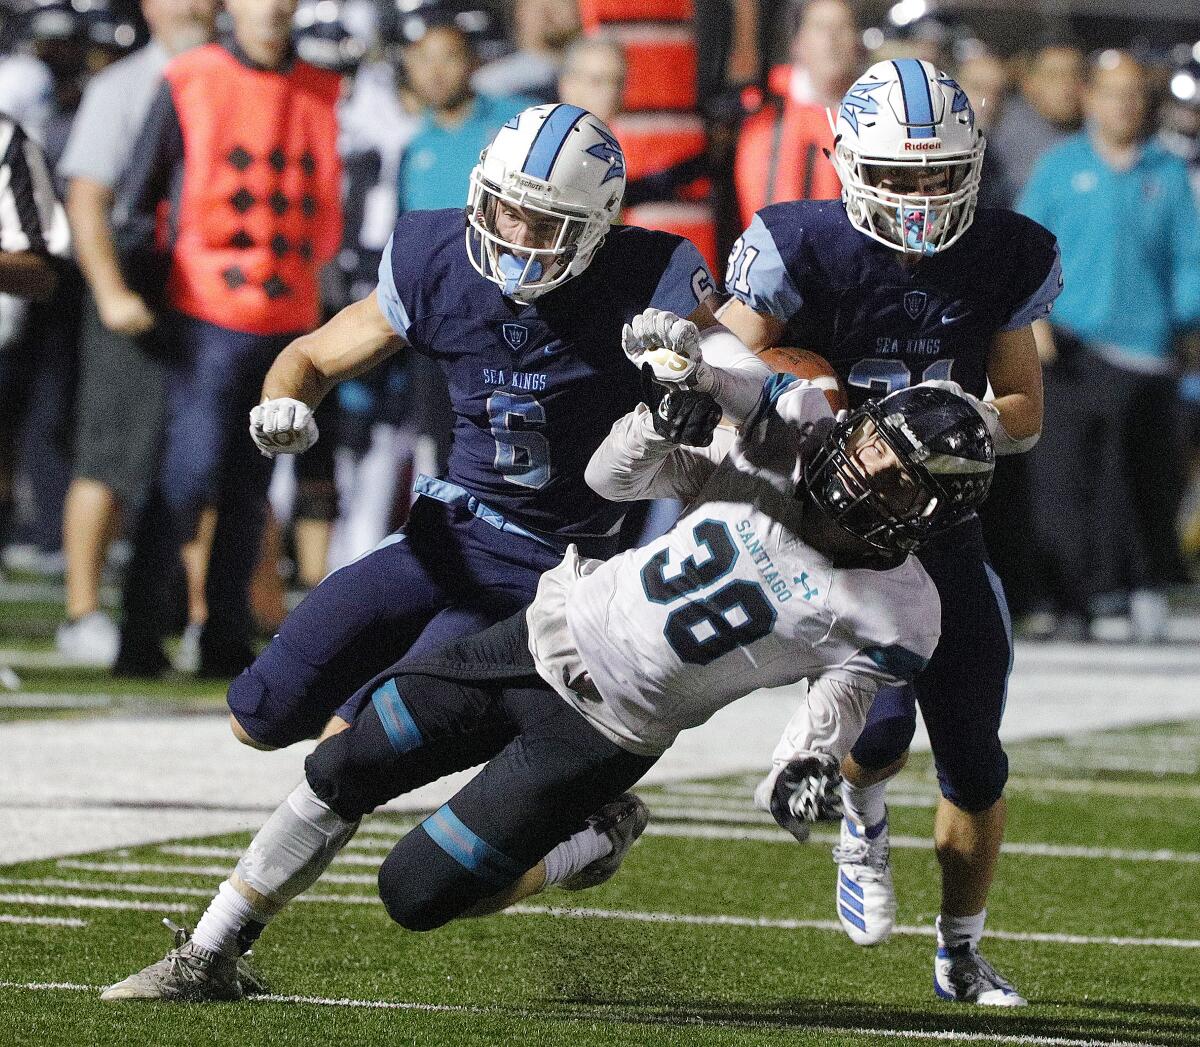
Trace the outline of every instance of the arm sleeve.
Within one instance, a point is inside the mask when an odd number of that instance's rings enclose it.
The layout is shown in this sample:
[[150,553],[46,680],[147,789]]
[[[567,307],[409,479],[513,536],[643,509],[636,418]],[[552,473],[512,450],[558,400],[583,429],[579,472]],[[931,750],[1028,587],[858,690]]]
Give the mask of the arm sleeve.
[[681,317],[688,317],[715,292],[715,287],[707,266],[696,248],[690,241],[681,238],[660,278],[649,303],[650,307],[672,312]]
[[806,695],[789,720],[773,753],[772,762],[777,770],[801,754],[811,752],[828,752],[840,760],[849,753],[861,733],[880,682],[868,676],[824,675],[810,682]]
[[788,269],[772,233],[760,215],[756,214],[750,225],[734,245],[730,254],[726,275],[726,291],[758,313],[772,316],[785,324],[803,308],[803,298]]
[[610,501],[629,501],[653,498],[676,498],[687,502],[695,497],[727,453],[733,441],[733,432],[719,427],[714,434],[713,444],[706,448],[680,446],[659,436],[654,430],[650,408],[640,403],[634,410],[618,420],[591,458],[585,472],[585,480],[594,491]]
[[377,289],[377,298],[382,312],[389,322],[396,334],[406,338],[411,321],[405,306],[400,297],[395,278],[392,256],[395,249],[395,234],[393,233],[384,249],[379,268],[379,277]]
[[127,145],[119,117],[123,107],[123,99],[114,96],[114,86],[111,80],[100,73],[90,81],[74,119],[67,144],[55,171],[61,179],[86,178],[111,189],[115,187],[129,157],[123,146]]
[[700,334],[700,346],[703,359],[710,367],[709,375],[712,387],[707,390],[728,418],[739,424],[752,413],[762,394],[764,384],[774,372],[749,350],[739,338],[721,324],[705,328]]

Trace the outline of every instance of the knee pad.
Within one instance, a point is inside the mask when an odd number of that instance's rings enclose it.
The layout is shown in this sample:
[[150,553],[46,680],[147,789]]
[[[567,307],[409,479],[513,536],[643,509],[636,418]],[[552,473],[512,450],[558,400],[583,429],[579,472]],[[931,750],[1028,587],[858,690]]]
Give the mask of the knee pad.
[[993,752],[984,757],[960,761],[949,767],[937,766],[939,786],[943,797],[958,807],[969,812],[980,812],[988,810],[1001,798],[1008,776],[1008,757],[998,744]]
[[378,876],[379,895],[391,919],[406,929],[419,932],[430,931],[442,926],[469,909],[478,901],[494,892],[449,859],[419,826],[405,836],[392,850],[381,865]]
[[863,768],[873,770],[885,767],[901,757],[908,750],[916,729],[915,708],[911,714],[901,711],[878,717],[870,715],[866,726],[851,751],[852,758]]
[[387,786],[391,779],[382,771],[395,762],[396,756],[372,706],[367,706],[351,727],[324,740],[305,760],[306,779],[317,797],[345,818],[358,819],[393,798]]
[[[300,666],[294,674],[281,661],[279,654],[271,649],[272,643],[248,670],[244,671],[232,681],[227,692],[227,705],[245,732],[260,743],[276,748],[282,748],[318,736],[330,716],[325,709],[311,699],[302,681]],[[289,679],[297,682],[289,686],[280,683]]]

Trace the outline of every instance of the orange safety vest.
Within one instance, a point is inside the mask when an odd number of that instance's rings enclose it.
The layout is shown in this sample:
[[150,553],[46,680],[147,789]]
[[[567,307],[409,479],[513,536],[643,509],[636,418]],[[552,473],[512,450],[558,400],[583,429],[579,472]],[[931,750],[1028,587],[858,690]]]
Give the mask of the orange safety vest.
[[813,103],[799,103],[791,99],[789,89],[790,65],[771,69],[767,102],[744,120],[739,135],[735,159],[734,177],[742,228],[747,227],[756,211],[771,203],[803,199],[835,199],[841,196],[841,185],[833,165],[824,155],[824,150],[833,148],[833,137],[824,108]]
[[272,335],[312,330],[321,322],[317,270],[336,255],[342,236],[341,179],[335,107],[340,77],[298,61],[277,72],[247,66],[218,43],[188,51],[172,60],[165,69],[184,142],[183,179],[177,202],[168,293],[172,306],[182,313],[229,329],[255,334]]

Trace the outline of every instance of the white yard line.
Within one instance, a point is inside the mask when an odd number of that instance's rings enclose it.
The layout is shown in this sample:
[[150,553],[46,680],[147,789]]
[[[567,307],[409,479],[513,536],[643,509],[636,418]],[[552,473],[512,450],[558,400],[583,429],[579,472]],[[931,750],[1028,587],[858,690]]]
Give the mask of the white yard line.
[[[464,1014],[528,1020],[569,1021],[658,1024],[667,1017],[653,1010],[616,1012],[578,1010],[573,1012],[466,1005],[271,994],[247,997],[243,1005],[292,1004],[326,1007]],[[880,1040],[999,1043],[1019,1047],[1168,1047],[1155,1041],[1071,1038],[1030,1034],[974,1033],[969,1032],[879,1028],[851,1025],[805,1025],[801,1027],[805,1032],[833,1036],[857,1035]],[[786,1020],[721,1019],[695,1015],[688,1018],[688,1026],[761,1028],[785,1031],[795,1024]],[[0,981],[0,989],[98,993],[107,986],[64,982],[46,983]]]
[[0,893],[0,903],[28,906],[42,906],[91,909],[100,909],[159,912],[163,911],[184,912],[192,910],[195,906],[185,903],[154,902],[72,895],[41,895],[22,893],[6,893]]
[[[811,930],[842,933],[840,923],[834,920],[806,920],[719,914],[686,914],[577,907],[516,905],[501,914],[511,916],[542,916],[577,919],[602,919],[646,923],[722,926],[785,930]],[[1094,945],[1153,948],[1200,949],[1200,940],[1156,937],[1104,936],[1043,932],[1026,932],[989,929],[986,936],[997,940],[1073,945]],[[77,904],[85,908],[133,908],[151,911],[194,909],[194,905],[184,903],[134,902],[97,896],[0,895],[0,901],[31,898],[36,900],[18,904]],[[180,896],[212,895],[212,890],[129,883],[109,884],[48,879],[0,882],[75,889],[137,893],[157,893]],[[308,903],[370,905],[381,904],[374,895],[308,894],[298,899]],[[900,936],[936,937],[934,926],[898,925],[893,932]],[[322,881],[361,884],[375,882],[375,878],[366,876],[336,880],[327,876]],[[152,867],[169,871],[170,866]]]
[[[685,914],[545,906],[517,906],[504,911],[503,915],[541,915],[564,918],[606,919],[645,923],[678,924],[698,926],[726,926],[788,930],[814,930],[843,932],[840,923],[832,920],[798,920],[716,914]],[[1019,942],[1035,942],[1072,945],[1103,945],[1107,946],[1200,949],[1200,940],[1164,938],[1149,938],[1072,935],[1047,932],[1016,932],[990,929],[985,933],[988,938]],[[894,928],[894,934],[908,936],[937,937],[934,926],[900,926]]]
[[88,921],[71,917],[52,917],[6,914],[0,914],[0,924],[29,925],[52,927],[58,927],[76,929],[88,926]]
[[116,704],[117,698],[112,694],[96,693],[26,692],[0,695],[0,709],[75,709],[106,708]]
[[[59,868],[79,871],[130,874],[207,876],[225,879],[232,871],[232,865],[181,865],[131,862],[101,862],[73,859],[61,859],[56,863]],[[321,882],[336,885],[376,885],[377,877],[371,874],[343,874],[326,872],[321,878]]]

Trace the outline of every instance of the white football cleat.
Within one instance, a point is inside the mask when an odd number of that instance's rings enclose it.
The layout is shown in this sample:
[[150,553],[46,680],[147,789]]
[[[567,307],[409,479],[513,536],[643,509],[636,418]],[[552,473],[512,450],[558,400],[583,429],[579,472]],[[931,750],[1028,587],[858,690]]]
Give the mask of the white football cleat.
[[861,946],[873,946],[885,941],[891,934],[894,927],[897,905],[889,860],[889,840],[886,816],[870,837],[864,828],[849,818],[843,818],[841,826],[841,841],[832,851],[838,870],[836,893],[836,909],[841,925],[852,941]]
[[73,622],[66,622],[59,626],[56,632],[56,647],[65,658],[74,664],[109,668],[116,661],[119,645],[119,631],[117,626],[107,614],[98,609]]
[[951,948],[939,947],[935,955],[934,972],[934,988],[937,995],[944,999],[984,1006],[1015,1007],[1027,1006],[1028,1003],[1006,979],[1002,977],[980,953],[976,945],[968,942]]

